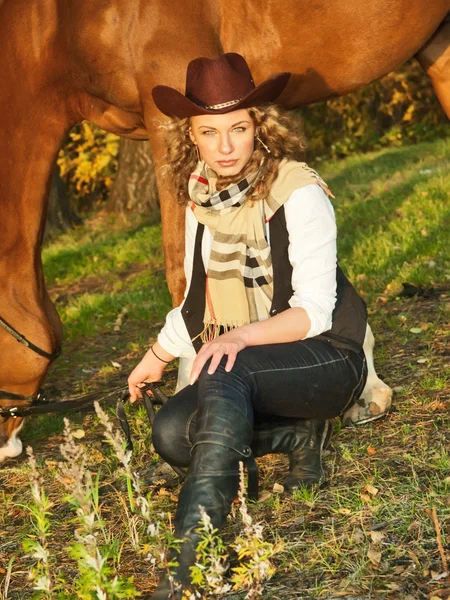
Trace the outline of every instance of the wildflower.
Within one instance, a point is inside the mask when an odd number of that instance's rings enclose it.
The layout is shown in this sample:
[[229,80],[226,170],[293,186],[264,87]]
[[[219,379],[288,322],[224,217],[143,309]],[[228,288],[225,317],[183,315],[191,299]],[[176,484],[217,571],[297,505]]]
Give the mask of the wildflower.
[[43,575],[39,577],[35,580],[34,586],[33,586],[35,590],[41,591],[50,592],[51,586],[51,582],[49,578]]
[[41,562],[47,563],[48,561],[48,552],[40,543],[36,542],[34,546],[32,557],[37,559],[43,561]]

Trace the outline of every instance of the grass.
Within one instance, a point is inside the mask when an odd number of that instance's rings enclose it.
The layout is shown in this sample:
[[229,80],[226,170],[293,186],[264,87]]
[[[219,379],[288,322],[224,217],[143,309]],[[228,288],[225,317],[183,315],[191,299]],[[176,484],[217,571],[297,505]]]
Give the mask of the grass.
[[[395,391],[393,412],[385,419],[356,429],[343,428],[335,422],[335,436],[325,459],[329,484],[319,489],[298,491],[289,499],[271,491],[288,470],[286,457],[277,456],[260,459],[263,502],[249,505],[254,520],[264,522],[268,541],[285,540],[284,550],[276,558],[277,574],[266,585],[264,597],[282,600],[336,598],[403,600],[444,597],[445,580],[431,582],[443,569],[434,527],[427,510],[436,507],[444,547],[449,560],[450,528],[450,409],[448,350],[448,326],[450,309],[449,176],[450,140],[438,141],[351,157],[323,165],[319,170],[337,197],[334,203],[338,223],[340,262],[367,302],[376,340],[376,364],[378,372]],[[121,385],[159,329],[171,304],[165,284],[159,225],[100,214],[48,244],[43,253],[47,284],[65,325],[64,353],[51,369],[45,386],[49,397]],[[103,441],[98,423],[92,415],[70,417],[85,434],[80,442],[89,449],[89,469],[100,477],[100,506],[107,539],[115,549],[114,569],[123,577],[134,576],[137,589],[148,594],[159,575],[131,546],[124,503],[126,488],[117,474],[117,460]],[[23,456],[4,465],[0,472],[0,577],[6,577],[9,563],[13,558],[8,599],[31,598],[32,590],[26,576],[31,560],[24,557],[20,542],[29,531],[29,515],[21,506],[31,499]],[[63,421],[55,416],[29,419],[21,438],[33,447],[53,508],[50,548],[66,578],[73,576],[73,566],[64,549],[72,542],[73,528],[55,473]],[[138,471],[158,511],[174,511],[178,488],[171,474],[152,451],[149,427],[142,407],[134,407],[130,419],[135,446],[133,469]],[[409,298],[401,295],[403,282],[417,286],[422,295]],[[235,520],[229,520],[224,537],[231,540],[236,532]],[[172,390],[176,373],[173,367],[168,373],[166,390]],[[113,328],[125,308],[129,313],[118,331]]]

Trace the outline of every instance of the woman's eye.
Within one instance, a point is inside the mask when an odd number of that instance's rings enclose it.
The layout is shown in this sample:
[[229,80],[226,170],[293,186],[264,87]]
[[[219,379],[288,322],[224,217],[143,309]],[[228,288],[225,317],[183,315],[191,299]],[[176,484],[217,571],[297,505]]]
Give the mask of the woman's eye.
[[245,132],[246,130],[246,128],[241,126],[239,127],[237,127],[233,129],[233,131],[238,132]]
[[202,130],[202,135],[210,135],[216,133],[212,130],[204,130],[203,132]]

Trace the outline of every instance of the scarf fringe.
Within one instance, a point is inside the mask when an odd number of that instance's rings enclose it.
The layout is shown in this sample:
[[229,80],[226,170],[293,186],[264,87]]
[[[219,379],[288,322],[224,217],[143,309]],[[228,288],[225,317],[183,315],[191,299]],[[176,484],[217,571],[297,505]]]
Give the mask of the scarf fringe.
[[248,323],[244,321],[234,321],[225,323],[223,322],[219,322],[216,320],[212,320],[204,324],[204,328],[201,333],[196,336],[192,341],[194,341],[200,337],[201,341],[205,343],[212,341],[218,338],[222,333],[226,333],[234,329],[242,326]]

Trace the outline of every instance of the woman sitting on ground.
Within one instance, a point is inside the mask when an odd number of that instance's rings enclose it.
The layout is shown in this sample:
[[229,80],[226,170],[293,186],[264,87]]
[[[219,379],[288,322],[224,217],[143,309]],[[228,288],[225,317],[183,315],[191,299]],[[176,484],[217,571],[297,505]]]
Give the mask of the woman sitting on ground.
[[[361,395],[367,374],[362,346],[366,327],[366,306],[336,264],[336,224],[327,186],[313,170],[299,160],[304,146],[290,115],[272,103],[285,88],[290,74],[280,74],[255,87],[244,57],[230,52],[215,60],[199,58],[188,65],[185,95],[167,86],[157,86],[152,93],[158,108],[169,117],[168,171],[180,201],[186,203],[186,293],[183,303],[169,313],[157,340],[128,378],[132,400],[141,395],[139,385],[143,382],[160,380],[166,365],[176,357],[194,357],[190,385],[174,395],[157,414],[152,438],[156,450],[169,464],[190,468],[179,496],[174,533],[183,540],[174,577],[184,588],[190,585],[190,567],[194,564],[200,518],[199,505],[203,506],[215,527],[222,527],[238,490],[240,460],[249,468],[249,492],[256,493],[254,457],[272,453],[289,454],[289,475],[283,486],[288,492],[301,485],[324,482],[321,454],[330,434],[329,419],[341,414]],[[152,599],[173,598],[169,580],[162,579]]]

